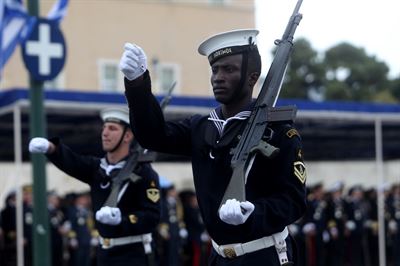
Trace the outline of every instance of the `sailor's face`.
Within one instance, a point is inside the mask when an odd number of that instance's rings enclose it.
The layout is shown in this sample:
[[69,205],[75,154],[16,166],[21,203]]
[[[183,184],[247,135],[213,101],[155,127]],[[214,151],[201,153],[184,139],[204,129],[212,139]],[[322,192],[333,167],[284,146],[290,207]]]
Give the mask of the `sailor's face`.
[[123,133],[123,126],[120,124],[112,122],[106,122],[103,124],[102,135],[102,146],[104,151],[107,152],[112,150],[118,143]]
[[213,89],[214,96],[217,101],[223,104],[228,104],[235,100],[235,97],[238,97],[237,92],[240,88],[239,89],[241,77],[242,57],[241,53],[236,55],[233,55],[224,57],[218,60],[212,64],[211,69],[212,69],[211,82]]

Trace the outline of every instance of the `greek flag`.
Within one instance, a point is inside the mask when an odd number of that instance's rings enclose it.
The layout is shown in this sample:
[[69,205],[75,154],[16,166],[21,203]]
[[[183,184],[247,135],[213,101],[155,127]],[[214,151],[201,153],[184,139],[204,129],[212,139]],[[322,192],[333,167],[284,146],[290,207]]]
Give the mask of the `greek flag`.
[[47,17],[49,20],[53,20],[59,23],[60,23],[66,14],[67,10],[68,0],[58,0],[57,3],[54,4],[52,8],[49,12],[47,16]]
[[[18,44],[22,42],[29,33],[36,20],[36,18],[30,16],[23,4],[22,0],[0,0],[0,72],[0,80],[1,78],[2,70]],[[68,0],[58,0],[53,6],[48,14],[47,18],[59,22],[63,19],[66,14],[68,2]]]
[[0,39],[1,43],[0,62],[0,74],[8,59],[10,58],[15,48],[18,44],[20,40],[21,33],[23,29],[29,18],[29,17],[23,5],[21,0],[0,0]]

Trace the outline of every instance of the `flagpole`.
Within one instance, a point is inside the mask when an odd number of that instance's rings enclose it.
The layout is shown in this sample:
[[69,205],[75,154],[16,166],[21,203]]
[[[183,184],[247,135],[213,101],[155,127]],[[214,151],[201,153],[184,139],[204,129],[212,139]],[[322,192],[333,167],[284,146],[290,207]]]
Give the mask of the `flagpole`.
[[[43,154],[31,154],[32,169],[33,177],[33,233],[33,246],[32,253],[34,266],[50,266],[51,260],[48,213],[47,202],[46,173],[45,169],[46,159]],[[43,107],[44,97],[43,86],[43,82],[36,80],[30,75],[30,121],[30,137],[46,137],[45,130],[46,124]],[[28,10],[30,15],[34,17],[39,17],[39,0],[28,0]]]

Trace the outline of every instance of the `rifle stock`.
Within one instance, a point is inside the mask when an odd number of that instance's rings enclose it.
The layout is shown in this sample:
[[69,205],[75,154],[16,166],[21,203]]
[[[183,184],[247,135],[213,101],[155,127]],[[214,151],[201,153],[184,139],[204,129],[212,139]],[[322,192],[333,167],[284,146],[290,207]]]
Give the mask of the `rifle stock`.
[[221,206],[229,199],[235,198],[239,201],[246,201],[245,186],[247,175],[246,170],[250,169],[255,153],[259,152],[268,157],[274,157],[280,150],[272,146],[265,139],[264,133],[269,122],[276,121],[294,120],[297,111],[295,106],[275,107],[276,102],[278,98],[293,46],[293,37],[297,27],[302,19],[302,15],[298,12],[303,0],[298,0],[295,8],[291,16],[281,39],[274,42],[277,46],[274,58],[272,62],[253,109],[244,130],[236,147],[232,149],[231,167],[233,172],[231,178],[221,202]]

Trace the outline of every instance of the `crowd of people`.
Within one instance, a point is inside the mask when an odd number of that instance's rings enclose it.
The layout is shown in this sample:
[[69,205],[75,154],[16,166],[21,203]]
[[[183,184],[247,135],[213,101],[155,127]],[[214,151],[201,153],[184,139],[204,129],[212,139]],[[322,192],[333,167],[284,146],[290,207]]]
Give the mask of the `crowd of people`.
[[[197,266],[206,265],[210,249],[210,239],[204,227],[199,211],[195,194],[192,190],[177,191],[172,183],[161,189],[161,219],[153,234],[153,245],[155,260],[159,266],[175,266],[184,265]],[[83,266],[96,265],[96,255],[99,245],[99,234],[95,226],[94,217],[91,207],[91,200],[89,192],[67,194],[61,197],[54,192],[48,192],[48,207],[51,248],[50,252],[52,259],[51,265],[58,266]],[[15,192],[13,191],[7,195],[4,206],[0,215],[0,265],[9,266],[17,265],[16,197]],[[23,218],[24,266],[32,265],[32,213],[33,207],[31,186],[24,186],[23,191]]]
[[[378,219],[377,188],[365,188],[360,185],[345,187],[343,182],[338,182],[330,187],[325,188],[323,184],[316,184],[308,188],[308,206],[306,214],[298,221],[289,227],[291,234],[296,240],[299,250],[303,255],[299,265],[312,266],[379,266],[379,224]],[[384,213],[386,266],[400,266],[400,184],[395,184],[391,186],[385,185],[380,188],[384,196]]]
[[[342,182],[338,182],[326,189],[322,183],[308,187],[308,208],[305,216],[289,226],[290,234],[295,238],[299,257],[298,266],[379,266],[377,193],[376,189],[366,189],[360,186],[346,188]],[[162,186],[161,219],[153,234],[154,238],[153,242],[157,264],[161,266],[196,266],[207,265],[211,242],[203,224],[197,203],[195,192],[191,190],[177,191],[171,182]],[[51,191],[48,195],[48,204],[51,246],[52,265],[63,266],[75,266],[95,265],[95,253],[99,244],[98,233],[95,227],[89,193],[70,193],[62,197]],[[389,186],[383,188],[385,207],[385,237],[387,266],[400,266],[400,184]],[[16,265],[16,194],[12,191],[7,196],[0,217],[0,265]],[[31,186],[24,186],[23,191],[24,257],[26,265],[32,265],[32,193]]]

